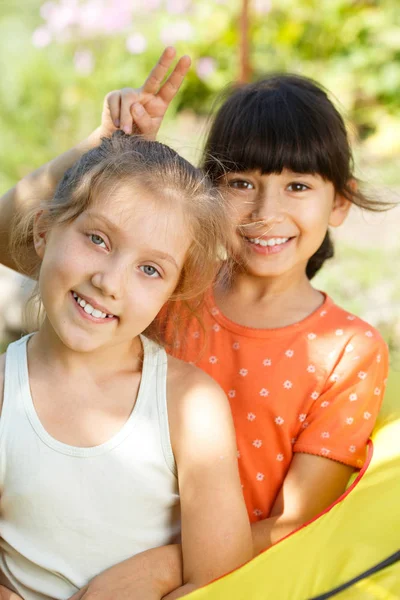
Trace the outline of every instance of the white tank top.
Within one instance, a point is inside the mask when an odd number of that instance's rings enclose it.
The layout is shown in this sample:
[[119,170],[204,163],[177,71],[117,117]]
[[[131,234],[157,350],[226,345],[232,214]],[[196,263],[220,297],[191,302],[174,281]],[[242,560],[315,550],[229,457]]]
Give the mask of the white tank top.
[[30,393],[26,347],[29,335],[7,347],[4,397],[0,426],[0,569],[25,600],[67,599],[105,569],[144,550],[167,544],[179,533],[180,521],[178,490],[175,464],[170,442],[166,398],[167,357],[165,351],[153,342],[142,336],[144,355],[142,375],[137,399],[130,417],[117,434],[101,445],[87,448],[69,446],[51,437],[43,427],[35,410]]

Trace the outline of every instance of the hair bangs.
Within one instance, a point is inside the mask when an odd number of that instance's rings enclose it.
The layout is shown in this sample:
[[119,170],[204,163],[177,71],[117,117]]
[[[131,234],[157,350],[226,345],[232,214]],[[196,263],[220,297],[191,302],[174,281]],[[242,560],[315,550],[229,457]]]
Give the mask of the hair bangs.
[[334,164],[336,158],[332,154],[332,135],[323,112],[319,108],[315,95],[309,94],[303,90],[301,95],[288,83],[275,88],[271,80],[265,88],[262,83],[236,90],[226,102],[216,118],[207,143],[205,161],[204,165],[214,180],[227,171],[237,171],[260,170],[263,174],[281,173],[284,168],[297,173],[309,173],[318,174],[327,180],[333,180]]

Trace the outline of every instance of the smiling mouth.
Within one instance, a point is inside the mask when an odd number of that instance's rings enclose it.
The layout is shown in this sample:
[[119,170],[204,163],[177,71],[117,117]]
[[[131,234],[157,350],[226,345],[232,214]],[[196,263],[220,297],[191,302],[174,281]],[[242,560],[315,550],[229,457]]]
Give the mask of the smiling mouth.
[[262,247],[273,247],[278,246],[284,244],[290,240],[291,239],[293,238],[288,237],[278,237],[274,238],[264,239],[261,237],[257,238],[253,238],[245,237],[246,241],[247,241],[252,244],[259,245]]
[[115,315],[105,313],[95,308],[89,303],[73,291],[72,295],[76,303],[83,309],[86,314],[90,315],[95,318],[102,319],[111,319],[116,318]]

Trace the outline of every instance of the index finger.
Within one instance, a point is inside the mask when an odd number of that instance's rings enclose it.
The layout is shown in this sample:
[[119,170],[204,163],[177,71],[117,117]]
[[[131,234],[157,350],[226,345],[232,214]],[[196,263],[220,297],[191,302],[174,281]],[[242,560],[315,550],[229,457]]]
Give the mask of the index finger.
[[167,73],[175,57],[176,53],[175,49],[172,47],[167,47],[163,52],[160,58],[155,66],[152,70],[142,87],[142,91],[146,93],[152,94],[156,94],[160,88],[161,84]]

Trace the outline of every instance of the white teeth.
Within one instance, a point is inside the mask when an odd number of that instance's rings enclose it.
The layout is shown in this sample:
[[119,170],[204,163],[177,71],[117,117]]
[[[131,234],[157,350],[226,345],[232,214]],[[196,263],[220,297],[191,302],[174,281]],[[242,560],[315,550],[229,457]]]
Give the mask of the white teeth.
[[73,292],[73,296],[74,298],[77,302],[84,310],[87,314],[90,314],[96,318],[113,318],[114,316],[115,315],[105,313],[97,309],[96,309],[88,303],[83,299],[78,296],[75,292]]
[[263,247],[269,246],[270,247],[277,245],[279,245],[285,243],[290,239],[288,238],[271,238],[267,240],[260,238],[247,238],[251,243],[262,246]]

